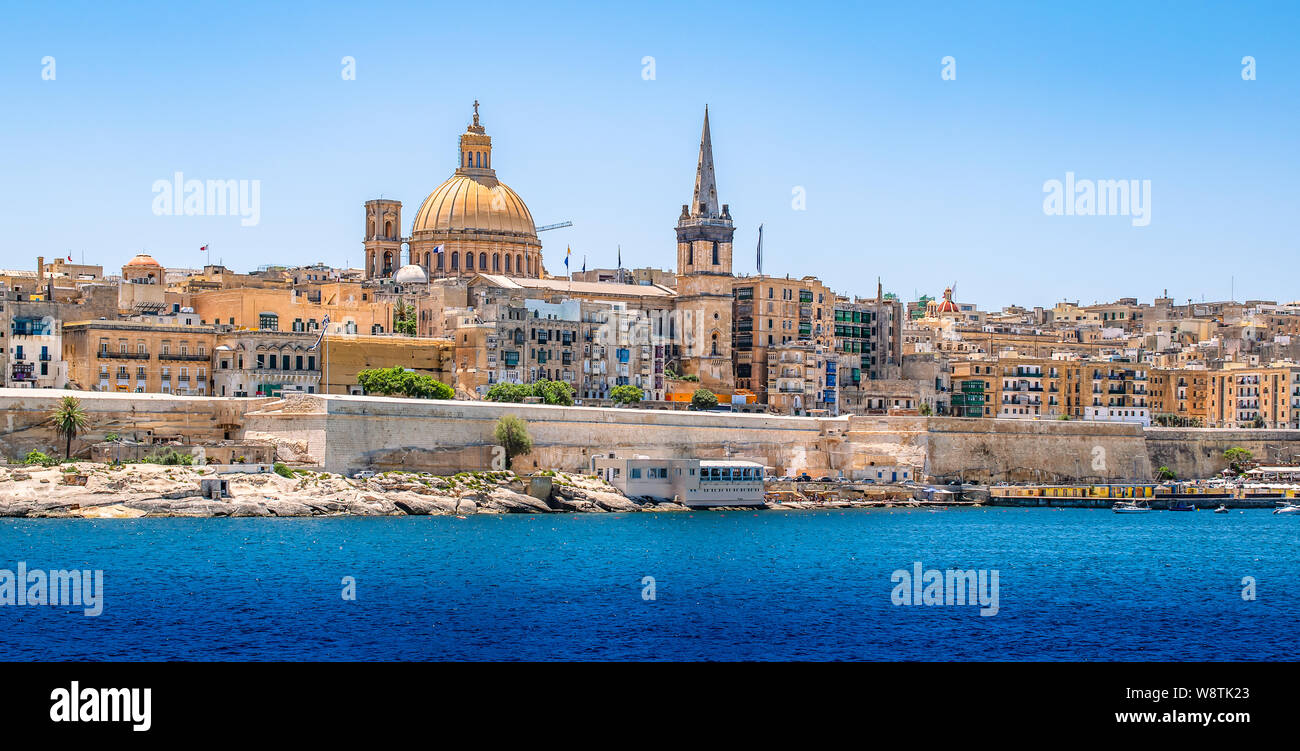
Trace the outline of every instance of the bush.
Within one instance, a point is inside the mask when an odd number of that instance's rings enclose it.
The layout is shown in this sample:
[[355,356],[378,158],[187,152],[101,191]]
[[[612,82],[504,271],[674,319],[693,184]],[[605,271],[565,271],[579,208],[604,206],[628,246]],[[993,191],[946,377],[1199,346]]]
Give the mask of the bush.
[[506,469],[511,469],[514,457],[521,455],[525,455],[531,452],[533,445],[532,439],[527,430],[527,423],[516,415],[508,414],[500,417],[493,432],[498,444],[505,450],[506,458]]
[[610,394],[610,398],[617,403],[622,404],[636,404],[643,400],[644,396],[644,392],[641,388],[631,385],[620,385],[611,390]]
[[39,465],[48,467],[58,463],[58,460],[39,451],[33,450],[25,456],[24,463],[30,465]]
[[283,462],[275,462],[273,465],[273,471],[279,475],[286,478],[293,479],[294,475],[293,471],[287,467]]
[[141,460],[145,463],[176,466],[185,466],[192,465],[194,461],[194,457],[192,455],[179,452],[171,448],[167,448],[146,456]]
[[714,408],[718,406],[718,400],[716,395],[708,389],[700,388],[693,393],[691,400],[691,405],[694,410],[706,410]]

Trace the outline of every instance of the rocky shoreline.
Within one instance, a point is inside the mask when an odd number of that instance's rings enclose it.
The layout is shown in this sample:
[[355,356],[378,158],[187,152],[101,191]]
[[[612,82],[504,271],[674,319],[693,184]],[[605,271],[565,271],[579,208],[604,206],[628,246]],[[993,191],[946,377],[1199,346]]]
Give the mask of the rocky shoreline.
[[[586,513],[687,511],[685,505],[628,498],[602,480],[593,477],[560,473],[547,474],[551,487],[546,500],[527,494],[528,479],[509,472],[474,472],[445,477],[401,472],[385,473],[363,480],[307,470],[291,470],[292,478],[273,473],[215,473],[211,468],[145,464],[112,465],[77,462],[53,467],[0,468],[0,517],[55,518],[225,517],[395,516],[533,513]],[[229,497],[205,498],[200,482],[205,479],[226,480]]]

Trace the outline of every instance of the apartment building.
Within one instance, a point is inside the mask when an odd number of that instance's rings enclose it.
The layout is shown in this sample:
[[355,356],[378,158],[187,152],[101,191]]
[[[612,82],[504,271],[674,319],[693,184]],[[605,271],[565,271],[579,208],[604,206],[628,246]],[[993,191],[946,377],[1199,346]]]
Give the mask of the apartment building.
[[1235,363],[1221,371],[1207,372],[1209,394],[1206,427],[1234,427],[1300,428],[1300,366],[1290,363],[1260,367],[1239,367]]
[[217,327],[209,325],[178,325],[133,321],[113,321],[98,320],[67,323],[63,327],[63,359],[69,363],[68,380],[71,387],[85,390],[144,393],[168,393],[184,395],[206,395],[211,393],[210,368]]

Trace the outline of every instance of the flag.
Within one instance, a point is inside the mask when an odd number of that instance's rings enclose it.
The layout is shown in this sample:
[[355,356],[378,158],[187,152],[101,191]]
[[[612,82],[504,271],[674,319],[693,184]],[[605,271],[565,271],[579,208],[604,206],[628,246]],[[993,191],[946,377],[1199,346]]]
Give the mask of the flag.
[[569,267],[569,258],[571,254],[571,248],[566,246],[566,256],[564,262],[567,271]]
[[620,270],[622,266],[621,261],[621,243],[618,246],[618,258],[617,265]]
[[330,321],[329,315],[327,313],[322,320],[320,330],[321,332],[315,344],[310,348],[314,350],[318,348],[322,341]]
[[202,252],[206,252],[208,249],[208,245],[206,244],[202,246],[201,245],[200,250]]
[[587,269],[586,257],[584,253],[584,259],[582,268],[582,272],[585,273]]
[[757,256],[757,272],[760,276],[762,273],[762,251],[763,229],[763,224],[760,224],[758,235]]
[[69,253],[68,257],[67,255],[67,260],[68,262],[72,262],[73,260],[73,258],[71,254]]
[[438,245],[432,249],[432,253],[434,254],[438,254],[443,252],[443,245]]

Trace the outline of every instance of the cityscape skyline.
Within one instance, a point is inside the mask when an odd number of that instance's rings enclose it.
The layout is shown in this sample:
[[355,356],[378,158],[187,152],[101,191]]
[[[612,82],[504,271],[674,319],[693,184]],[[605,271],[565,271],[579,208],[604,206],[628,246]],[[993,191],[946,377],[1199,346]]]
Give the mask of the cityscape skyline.
[[[862,40],[768,6],[729,20],[750,29],[707,44],[671,35],[681,14],[647,9],[636,30],[583,16],[571,33],[599,40],[582,58],[564,51],[564,34],[543,39],[528,34],[529,8],[493,21],[493,54],[475,52],[480,39],[438,30],[437,53],[405,49],[363,32],[364,13],[336,7],[311,18],[320,35],[306,42],[276,32],[285,11],[268,10],[265,27],[247,27],[248,11],[183,23],[155,14],[134,31],[123,28],[142,19],[69,4],[28,19],[36,32],[6,42],[0,79],[26,118],[11,122],[15,142],[29,145],[8,158],[12,178],[0,190],[14,258],[67,256],[113,269],[143,250],[171,266],[200,267],[202,244],[231,269],[314,263],[360,267],[362,204],[378,195],[403,201],[408,217],[454,163],[453,146],[476,98],[496,142],[499,174],[527,200],[539,225],[571,220],[575,226],[542,235],[547,272],[562,275],[565,248],[572,248],[572,267],[611,267],[620,248],[624,267],[672,267],[672,221],[689,195],[700,116],[708,103],[712,112],[720,201],[730,204],[736,224],[735,271],[753,274],[758,225],[764,225],[764,272],[823,278],[844,295],[872,295],[877,277],[903,299],[934,295],[957,279],[960,298],[990,308],[1157,297],[1167,289],[1176,300],[1293,299],[1282,274],[1218,272],[1224,258],[1246,253],[1276,267],[1294,256],[1295,217],[1281,188],[1295,171],[1293,83],[1268,75],[1295,60],[1280,31],[1262,26],[1263,13],[1133,9],[1134,26],[1160,22],[1172,33],[1119,56],[1129,28],[1060,11],[950,11],[924,15],[854,8]],[[150,186],[178,172],[202,180],[255,179],[261,184],[260,222],[250,227],[229,216],[177,217],[152,215]],[[1092,180],[1151,180],[1151,222],[1138,227],[1122,216],[1050,216],[1043,211],[1044,183],[1073,174]],[[203,53],[165,60],[113,42],[152,34]],[[826,78],[790,75],[790,63],[821,57],[828,62]],[[226,32],[220,47],[204,47],[206,24]],[[1256,58],[1259,77],[1245,81],[1241,59]],[[420,80],[434,80],[436,96],[412,96]],[[53,56],[58,75],[44,81],[39,61]],[[70,223],[66,195],[87,194]],[[355,81],[340,77],[346,56],[355,59]],[[989,32],[975,45],[966,38],[972,24]],[[951,54],[957,80],[940,77]],[[422,10],[410,8],[409,23],[428,19]],[[149,88],[168,92],[166,97],[138,97]]]

